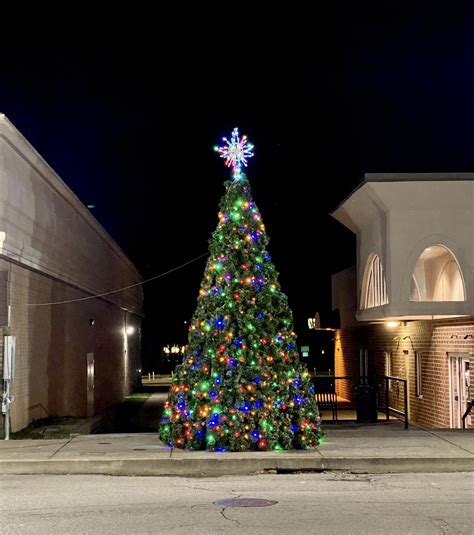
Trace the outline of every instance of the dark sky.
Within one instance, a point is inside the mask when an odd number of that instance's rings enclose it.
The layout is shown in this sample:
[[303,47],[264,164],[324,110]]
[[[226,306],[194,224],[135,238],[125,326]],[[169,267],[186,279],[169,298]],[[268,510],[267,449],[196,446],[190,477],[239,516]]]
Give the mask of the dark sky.
[[[255,155],[247,173],[270,238],[270,250],[300,330],[306,329],[306,319],[318,310],[324,314],[330,310],[330,275],[355,263],[355,237],[327,214],[356,186],[364,172],[472,171],[474,167],[474,20],[471,2],[387,2],[333,3],[332,8],[305,12],[273,11],[262,15],[244,12],[239,22],[232,13],[221,12],[223,22],[202,26],[189,11],[186,24],[181,14],[156,16],[121,14],[120,20],[103,19],[93,26],[87,16],[79,29],[57,23],[58,35],[47,31],[27,41],[3,39],[0,69],[0,108],[84,202],[96,205],[92,212],[147,277],[165,271],[206,251],[208,239],[217,222],[217,208],[228,173],[211,147],[236,126],[255,144]],[[148,358],[153,359],[162,344],[187,340],[183,322],[192,316],[205,260],[145,287],[145,337]]]

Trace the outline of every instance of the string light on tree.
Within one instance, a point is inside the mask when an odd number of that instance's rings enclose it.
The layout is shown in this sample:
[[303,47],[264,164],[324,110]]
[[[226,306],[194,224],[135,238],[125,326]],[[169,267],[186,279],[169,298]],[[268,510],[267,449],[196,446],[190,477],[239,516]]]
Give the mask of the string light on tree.
[[161,439],[173,447],[219,451],[276,450],[315,447],[321,439],[320,420],[308,371],[299,360],[291,310],[278,282],[278,274],[267,250],[268,240],[260,213],[251,195],[250,185],[242,169],[253,154],[246,137],[240,138],[236,127],[230,142],[225,138],[226,145],[217,149],[227,166],[233,169],[233,179],[225,183],[226,191],[220,202],[217,227],[210,240],[209,257],[199,291],[196,308],[188,329],[188,342],[182,364],[176,368],[169,396],[165,404],[160,432]]
[[240,138],[238,128],[233,128],[230,142],[226,137],[222,138],[225,143],[225,145],[213,147],[215,151],[219,152],[221,158],[224,158],[226,167],[232,167],[234,180],[240,180],[242,177],[242,165],[247,167],[248,163],[248,159],[254,156],[253,150],[254,146],[248,142],[247,136],[245,135]]

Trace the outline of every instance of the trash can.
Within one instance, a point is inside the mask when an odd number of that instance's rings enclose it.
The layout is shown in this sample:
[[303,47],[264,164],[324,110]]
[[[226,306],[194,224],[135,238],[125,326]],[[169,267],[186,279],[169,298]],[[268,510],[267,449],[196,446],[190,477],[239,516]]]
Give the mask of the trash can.
[[355,387],[356,395],[356,407],[357,423],[377,423],[377,394],[375,385],[361,384]]

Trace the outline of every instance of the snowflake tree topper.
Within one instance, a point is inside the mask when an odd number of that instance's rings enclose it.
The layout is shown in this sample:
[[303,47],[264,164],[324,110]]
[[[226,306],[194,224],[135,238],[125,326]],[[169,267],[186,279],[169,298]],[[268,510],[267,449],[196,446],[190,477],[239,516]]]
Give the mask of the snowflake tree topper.
[[225,143],[224,145],[214,147],[215,151],[219,152],[221,158],[224,158],[226,167],[232,167],[234,180],[239,180],[242,176],[241,171],[243,166],[247,167],[249,158],[254,156],[253,151],[254,146],[248,142],[247,136],[245,135],[240,138],[238,129],[237,127],[232,130],[232,136],[230,141],[225,137],[222,138]]

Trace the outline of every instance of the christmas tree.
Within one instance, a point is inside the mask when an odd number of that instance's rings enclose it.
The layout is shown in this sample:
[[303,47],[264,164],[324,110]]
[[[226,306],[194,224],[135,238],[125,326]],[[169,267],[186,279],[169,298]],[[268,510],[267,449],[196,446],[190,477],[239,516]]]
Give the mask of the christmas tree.
[[226,182],[226,191],[220,203],[219,223],[210,240],[209,256],[197,301],[197,306],[189,328],[188,347],[183,363],[176,369],[161,423],[160,438],[173,447],[219,451],[272,450],[315,447],[321,438],[319,415],[309,375],[304,365],[299,362],[291,310],[277,280],[278,274],[267,251],[268,240],[259,210],[252,199],[249,182],[242,171],[252,153],[253,146],[234,129],[231,140],[224,138],[225,146],[215,148],[233,170],[233,180]]

